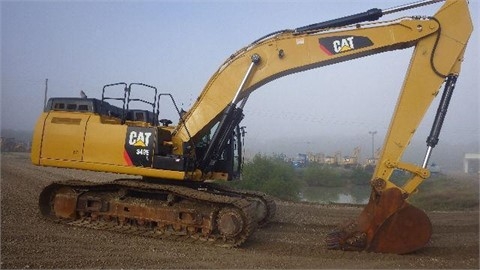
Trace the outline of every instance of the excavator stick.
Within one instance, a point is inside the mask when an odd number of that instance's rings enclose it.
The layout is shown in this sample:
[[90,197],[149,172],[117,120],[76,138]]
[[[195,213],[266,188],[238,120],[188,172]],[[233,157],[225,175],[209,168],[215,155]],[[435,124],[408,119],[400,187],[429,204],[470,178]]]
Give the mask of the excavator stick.
[[369,202],[361,213],[357,220],[348,223],[336,229],[327,236],[326,241],[328,249],[337,249],[353,251],[360,251],[364,250],[372,252],[403,254],[410,253],[423,247],[429,242],[432,232],[432,226],[428,217],[425,212],[411,205],[404,199],[401,191],[397,188],[391,188],[385,190],[380,194],[375,191],[372,191]]
[[[366,251],[385,253],[405,254],[413,252],[428,244],[432,234],[432,225],[426,213],[410,204],[405,200],[417,190],[418,186],[430,176],[427,165],[433,149],[439,140],[439,136],[452,94],[458,76],[466,45],[473,28],[466,1],[448,0],[431,19],[441,27],[435,34],[424,38],[417,42],[396,107],[371,183],[372,187],[371,195],[368,203],[357,219],[337,228],[326,237],[327,248],[332,249]],[[422,166],[403,162],[401,158],[418,126],[442,84],[445,87],[439,104],[430,135],[427,139],[427,152]],[[401,188],[389,180],[395,170],[409,172],[412,176]],[[420,4],[428,2],[421,0]]]

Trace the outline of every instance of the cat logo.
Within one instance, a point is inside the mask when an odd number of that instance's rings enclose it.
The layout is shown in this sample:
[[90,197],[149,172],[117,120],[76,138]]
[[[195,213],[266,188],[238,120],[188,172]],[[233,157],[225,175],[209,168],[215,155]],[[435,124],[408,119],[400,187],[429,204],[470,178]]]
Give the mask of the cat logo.
[[151,128],[135,127],[128,127],[125,138],[124,151],[123,156],[126,166],[133,166],[150,167],[152,164],[155,142],[155,129]]
[[354,49],[355,48],[353,40],[355,38],[353,37],[354,36],[338,40],[334,40],[332,44],[333,46],[334,51],[337,53],[343,52]]
[[150,137],[152,134],[151,132],[131,131],[129,135],[129,139],[128,141],[129,145],[139,147],[146,147],[149,145],[149,141]]
[[334,37],[319,38],[319,43],[321,50],[325,52],[328,55],[333,55],[363,48],[368,47],[373,45],[373,43],[368,37],[360,36],[338,36]]

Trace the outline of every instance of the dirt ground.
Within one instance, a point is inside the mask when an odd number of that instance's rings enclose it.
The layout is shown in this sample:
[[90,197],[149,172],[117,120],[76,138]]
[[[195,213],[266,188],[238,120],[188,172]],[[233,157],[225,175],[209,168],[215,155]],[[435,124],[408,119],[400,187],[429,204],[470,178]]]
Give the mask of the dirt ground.
[[468,268],[479,269],[479,213],[475,211],[441,212],[427,212],[433,223],[433,234],[431,242],[427,247],[413,254],[405,255],[378,254],[363,252],[347,252],[326,250],[323,241],[324,237],[335,225],[358,215],[361,209],[354,206],[339,206],[277,201],[278,210],[277,215],[269,226],[257,230],[249,240],[240,248],[224,248],[199,244],[191,244],[75,227],[52,223],[42,219],[37,209],[37,198],[43,187],[56,180],[76,179],[89,179],[112,180],[120,177],[116,175],[72,170],[38,167],[31,165],[28,155],[23,153],[2,153],[1,160],[1,257],[0,268],[202,268],[221,268],[225,269],[240,268],[338,268],[383,268],[411,269],[416,268]]

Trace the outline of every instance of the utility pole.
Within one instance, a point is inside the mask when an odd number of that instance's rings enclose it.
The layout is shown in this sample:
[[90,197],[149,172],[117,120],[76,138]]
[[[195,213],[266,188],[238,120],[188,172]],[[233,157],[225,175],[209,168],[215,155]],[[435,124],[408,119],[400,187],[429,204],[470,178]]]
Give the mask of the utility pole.
[[375,160],[374,149],[374,135],[378,132],[376,131],[369,131],[369,133],[372,137],[372,160]]

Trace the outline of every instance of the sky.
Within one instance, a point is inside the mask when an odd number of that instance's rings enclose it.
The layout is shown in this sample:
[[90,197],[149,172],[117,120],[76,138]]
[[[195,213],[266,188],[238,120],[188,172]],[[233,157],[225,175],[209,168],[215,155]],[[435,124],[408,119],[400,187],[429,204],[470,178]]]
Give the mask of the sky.
[[[231,54],[260,37],[277,30],[290,29],[357,13],[373,8],[385,9],[408,3],[412,1],[287,0],[213,1],[145,1],[1,1],[1,126],[5,129],[32,130],[36,120],[43,108],[46,79],[48,79],[48,97],[63,96],[78,96],[81,89],[90,97],[100,98],[103,85],[118,82],[140,82],[156,86],[160,92],[171,93],[180,107],[188,111],[210,77]],[[367,132],[376,131],[376,147],[381,143],[386,132],[412,51],[406,50],[390,52],[294,74],[271,82],[254,92],[245,107],[243,125],[247,127],[247,143],[252,143],[251,152],[281,152],[292,146],[299,152],[321,152],[334,151],[332,145],[348,144],[349,149],[361,144],[364,152],[369,152],[372,136]],[[479,0],[470,0],[470,9],[475,28],[466,51],[465,58],[440,139],[450,145],[467,144],[478,145],[479,137],[479,30]],[[429,132],[439,99],[439,94],[418,130],[414,138],[424,142]],[[384,16],[381,20],[390,20],[409,15],[432,15],[441,4],[434,5]],[[173,106],[165,102],[159,112],[176,122]]]

